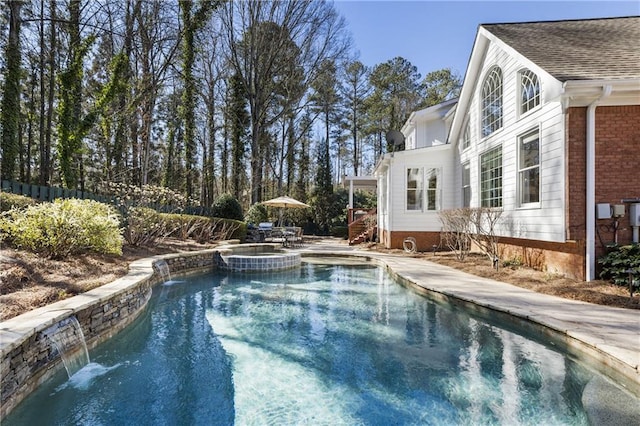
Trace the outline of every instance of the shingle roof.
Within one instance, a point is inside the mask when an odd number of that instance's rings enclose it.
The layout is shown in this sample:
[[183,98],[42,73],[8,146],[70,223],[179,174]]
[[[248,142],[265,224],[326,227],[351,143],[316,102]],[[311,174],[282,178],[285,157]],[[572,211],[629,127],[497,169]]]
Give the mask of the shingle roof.
[[577,80],[640,78],[640,16],[632,17],[522,23],[484,24],[483,27],[560,81]]

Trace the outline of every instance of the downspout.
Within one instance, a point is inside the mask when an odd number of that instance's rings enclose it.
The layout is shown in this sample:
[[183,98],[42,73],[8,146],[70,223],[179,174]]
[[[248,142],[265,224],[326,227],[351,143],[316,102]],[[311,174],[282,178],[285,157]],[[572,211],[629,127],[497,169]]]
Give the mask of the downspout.
[[596,174],[595,170],[596,160],[595,138],[596,122],[595,112],[597,107],[601,101],[610,95],[612,91],[611,85],[603,86],[601,95],[587,106],[586,127],[586,229],[586,281],[592,281],[595,277],[595,184]]

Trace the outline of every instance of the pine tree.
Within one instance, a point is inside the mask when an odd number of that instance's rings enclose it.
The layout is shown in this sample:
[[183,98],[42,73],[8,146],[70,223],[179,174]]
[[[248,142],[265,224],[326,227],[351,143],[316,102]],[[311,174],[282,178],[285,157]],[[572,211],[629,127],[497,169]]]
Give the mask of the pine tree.
[[323,139],[318,145],[318,153],[317,151],[318,165],[315,179],[314,196],[314,205],[315,221],[321,233],[328,234],[329,232],[331,216],[331,209],[333,202],[333,190],[332,177],[331,160],[328,139]]
[[246,149],[244,139],[249,121],[249,117],[246,108],[246,92],[243,85],[242,79],[235,73],[231,78],[229,83],[231,91],[229,110],[231,125],[231,155],[232,159],[231,176],[231,192],[234,197],[239,200],[241,199],[243,178],[246,174],[244,160]]

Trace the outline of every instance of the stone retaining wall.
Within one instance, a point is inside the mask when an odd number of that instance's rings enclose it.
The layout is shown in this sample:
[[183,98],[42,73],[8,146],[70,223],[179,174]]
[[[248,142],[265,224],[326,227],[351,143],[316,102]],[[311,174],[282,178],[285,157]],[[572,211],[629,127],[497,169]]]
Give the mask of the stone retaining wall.
[[[215,268],[213,257],[215,249],[190,253],[184,253],[161,256],[136,261],[130,264],[130,274],[113,282],[79,295],[29,312],[1,323],[0,328],[1,384],[0,391],[1,395],[0,420],[30,393],[63,367],[60,357],[45,332],[53,326],[71,317],[76,317],[83,331],[88,347],[92,348],[111,337],[136,319],[146,306],[151,294],[152,287],[163,280],[153,265],[160,260],[165,260],[172,274],[182,274],[202,271]],[[60,331],[71,333],[63,327],[70,327],[71,322],[67,321]]]

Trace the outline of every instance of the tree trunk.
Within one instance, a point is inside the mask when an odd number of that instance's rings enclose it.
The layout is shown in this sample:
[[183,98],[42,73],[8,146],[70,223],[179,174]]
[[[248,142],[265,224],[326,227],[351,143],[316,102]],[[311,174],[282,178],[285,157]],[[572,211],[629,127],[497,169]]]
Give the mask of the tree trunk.
[[47,108],[46,129],[44,153],[44,165],[41,171],[41,181],[43,185],[50,184],[52,179],[51,154],[51,143],[53,127],[54,100],[56,76],[56,58],[55,54],[57,47],[56,24],[56,0],[50,0],[50,13],[51,17],[50,30],[49,57],[49,76],[47,96]]
[[[111,171],[110,176],[107,176],[108,180],[125,181],[124,170],[125,155],[127,143],[127,124],[129,120],[127,112],[130,108],[128,104],[131,92],[129,88],[119,95],[117,101],[118,109],[116,117],[116,128],[114,136],[114,144],[111,150],[111,155],[108,159],[108,167]],[[125,85],[129,86],[132,79],[131,63],[134,23],[135,18],[140,11],[141,3],[139,0],[132,7],[131,0],[127,0],[125,16],[125,30],[123,50],[129,64],[127,71],[123,77],[125,80]]]
[[2,133],[1,146],[3,155],[0,167],[3,179],[13,179],[15,175],[16,164],[20,153],[20,143],[19,139],[20,125],[20,72],[21,62],[20,39],[20,13],[23,2],[18,0],[9,1],[10,15],[9,35],[6,47],[6,75],[4,83],[0,122]]
[[45,116],[46,112],[45,89],[45,50],[46,52],[45,41],[44,14],[44,0],[40,0],[40,6],[41,10],[40,14],[39,37],[39,47],[40,51],[39,60],[39,80],[40,102],[39,129],[39,176],[38,181],[40,185],[47,185],[47,171],[46,156],[45,133]]

